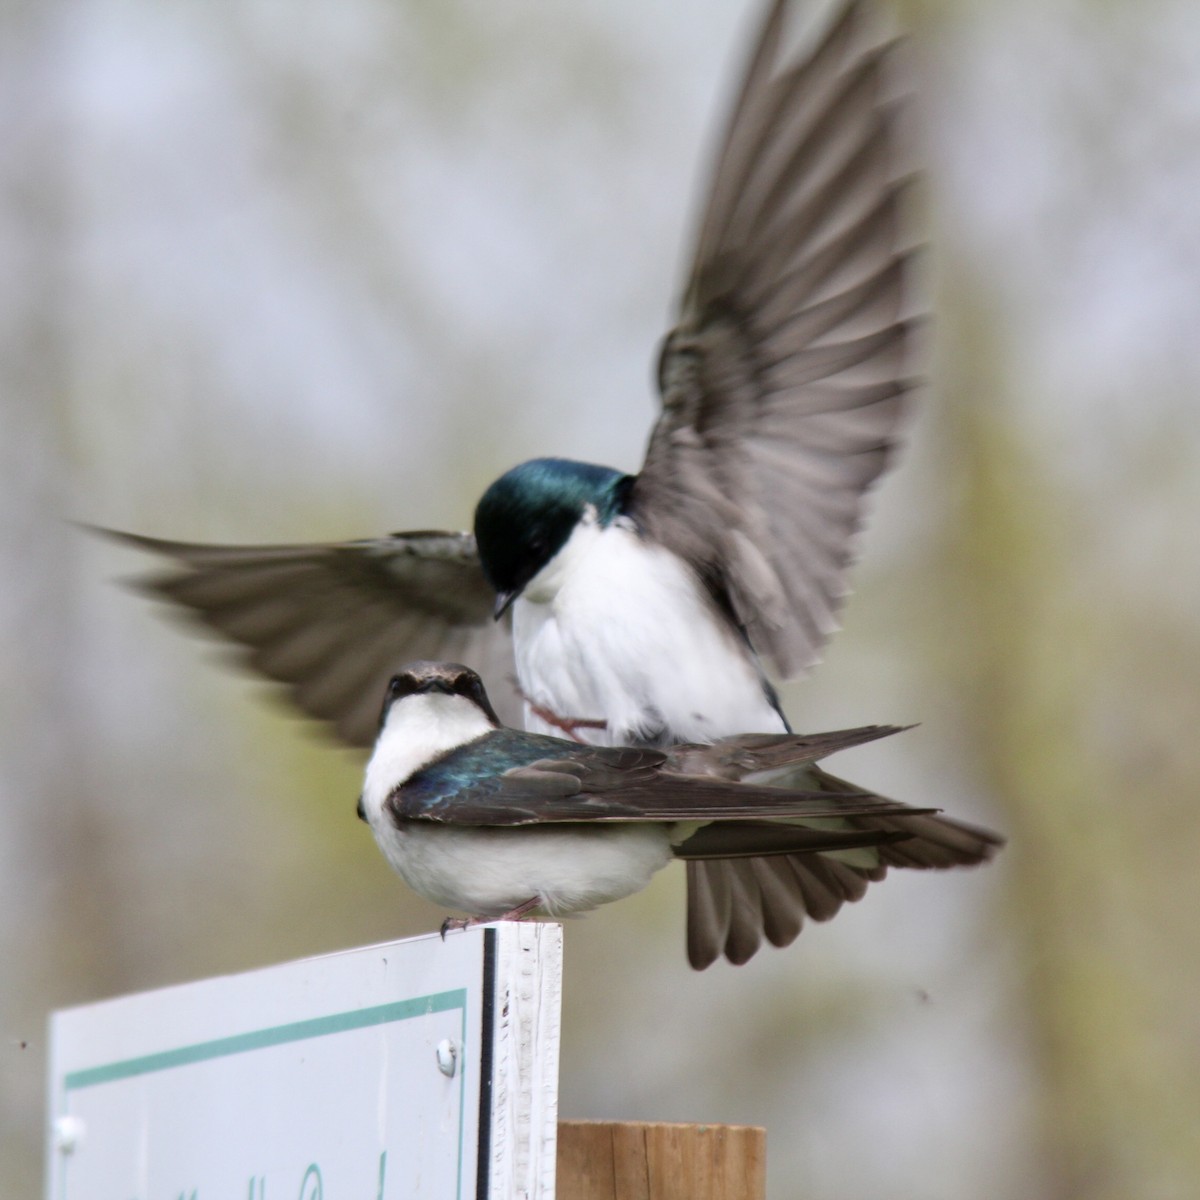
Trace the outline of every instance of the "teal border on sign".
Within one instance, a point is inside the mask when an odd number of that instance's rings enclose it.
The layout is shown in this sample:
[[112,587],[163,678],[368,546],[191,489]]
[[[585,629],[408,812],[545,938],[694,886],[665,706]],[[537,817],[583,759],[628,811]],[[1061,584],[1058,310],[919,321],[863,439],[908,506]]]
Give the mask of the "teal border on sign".
[[[461,1046],[465,1048],[467,1037],[467,988],[460,988],[429,995],[265,1028],[65,1073],[61,1080],[64,1103],[70,1092],[220,1058],[455,1010],[461,1011]],[[465,1112],[466,1054],[459,1053],[460,1084],[456,1196],[462,1197],[462,1156]],[[62,1170],[62,1181],[65,1195],[68,1171]],[[59,1111],[67,1110],[65,1102]]]
[[466,989],[456,989],[427,996],[295,1022],[172,1049],[99,1066],[69,1072],[63,1078],[64,1089],[70,1091],[247,1052],[457,1009],[463,1009],[465,1027]]

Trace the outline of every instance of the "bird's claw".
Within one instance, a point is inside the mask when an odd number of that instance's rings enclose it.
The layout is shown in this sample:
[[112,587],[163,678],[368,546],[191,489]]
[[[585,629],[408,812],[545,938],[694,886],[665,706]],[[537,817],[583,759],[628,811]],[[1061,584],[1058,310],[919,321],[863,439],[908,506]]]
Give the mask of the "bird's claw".
[[576,732],[581,729],[595,729],[602,730],[607,728],[607,720],[561,716],[545,706],[535,701],[518,688],[519,693],[532,714],[550,726],[563,732],[566,737],[580,744],[587,744]]
[[449,932],[465,930],[476,925],[498,921],[521,920],[540,905],[541,897],[536,895],[497,917],[476,916],[467,918],[453,917],[445,918],[440,927],[440,935],[443,942]]

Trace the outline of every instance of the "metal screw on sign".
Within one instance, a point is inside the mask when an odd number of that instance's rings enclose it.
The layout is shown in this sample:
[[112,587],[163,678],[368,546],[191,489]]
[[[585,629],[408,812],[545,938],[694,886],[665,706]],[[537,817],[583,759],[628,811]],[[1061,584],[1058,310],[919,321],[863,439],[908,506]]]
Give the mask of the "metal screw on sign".
[[452,1077],[456,1074],[457,1065],[458,1047],[449,1039],[444,1039],[436,1045],[436,1057],[439,1070],[448,1077]]
[[73,1116],[61,1116],[54,1121],[53,1132],[55,1149],[62,1155],[68,1155],[74,1152],[83,1139],[86,1129],[85,1123],[81,1118]]

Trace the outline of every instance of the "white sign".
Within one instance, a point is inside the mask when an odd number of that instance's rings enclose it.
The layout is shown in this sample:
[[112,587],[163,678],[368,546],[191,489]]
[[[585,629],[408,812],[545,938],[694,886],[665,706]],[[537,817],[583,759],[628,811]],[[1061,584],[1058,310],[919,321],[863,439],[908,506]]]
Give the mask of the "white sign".
[[562,927],[533,922],[505,923],[441,937],[432,935],[126,997],[54,1014],[52,1018],[48,1200],[407,1200],[500,1200],[554,1197]]

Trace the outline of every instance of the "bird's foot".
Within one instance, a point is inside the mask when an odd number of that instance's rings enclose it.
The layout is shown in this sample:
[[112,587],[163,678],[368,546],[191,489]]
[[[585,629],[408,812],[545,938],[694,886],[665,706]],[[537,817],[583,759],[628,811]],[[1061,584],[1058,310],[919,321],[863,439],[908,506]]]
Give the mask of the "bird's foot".
[[444,941],[448,932],[465,930],[479,924],[522,919],[539,906],[541,898],[536,895],[497,917],[480,916],[465,918],[447,917],[440,926],[440,936]]
[[498,917],[493,919],[498,921],[521,920],[539,906],[542,897],[535,895]]
[[578,734],[579,729],[607,729],[607,720],[561,716],[549,708],[534,701],[526,693],[521,692],[522,697],[532,714],[550,726],[563,732],[567,738],[581,744],[586,744]]

